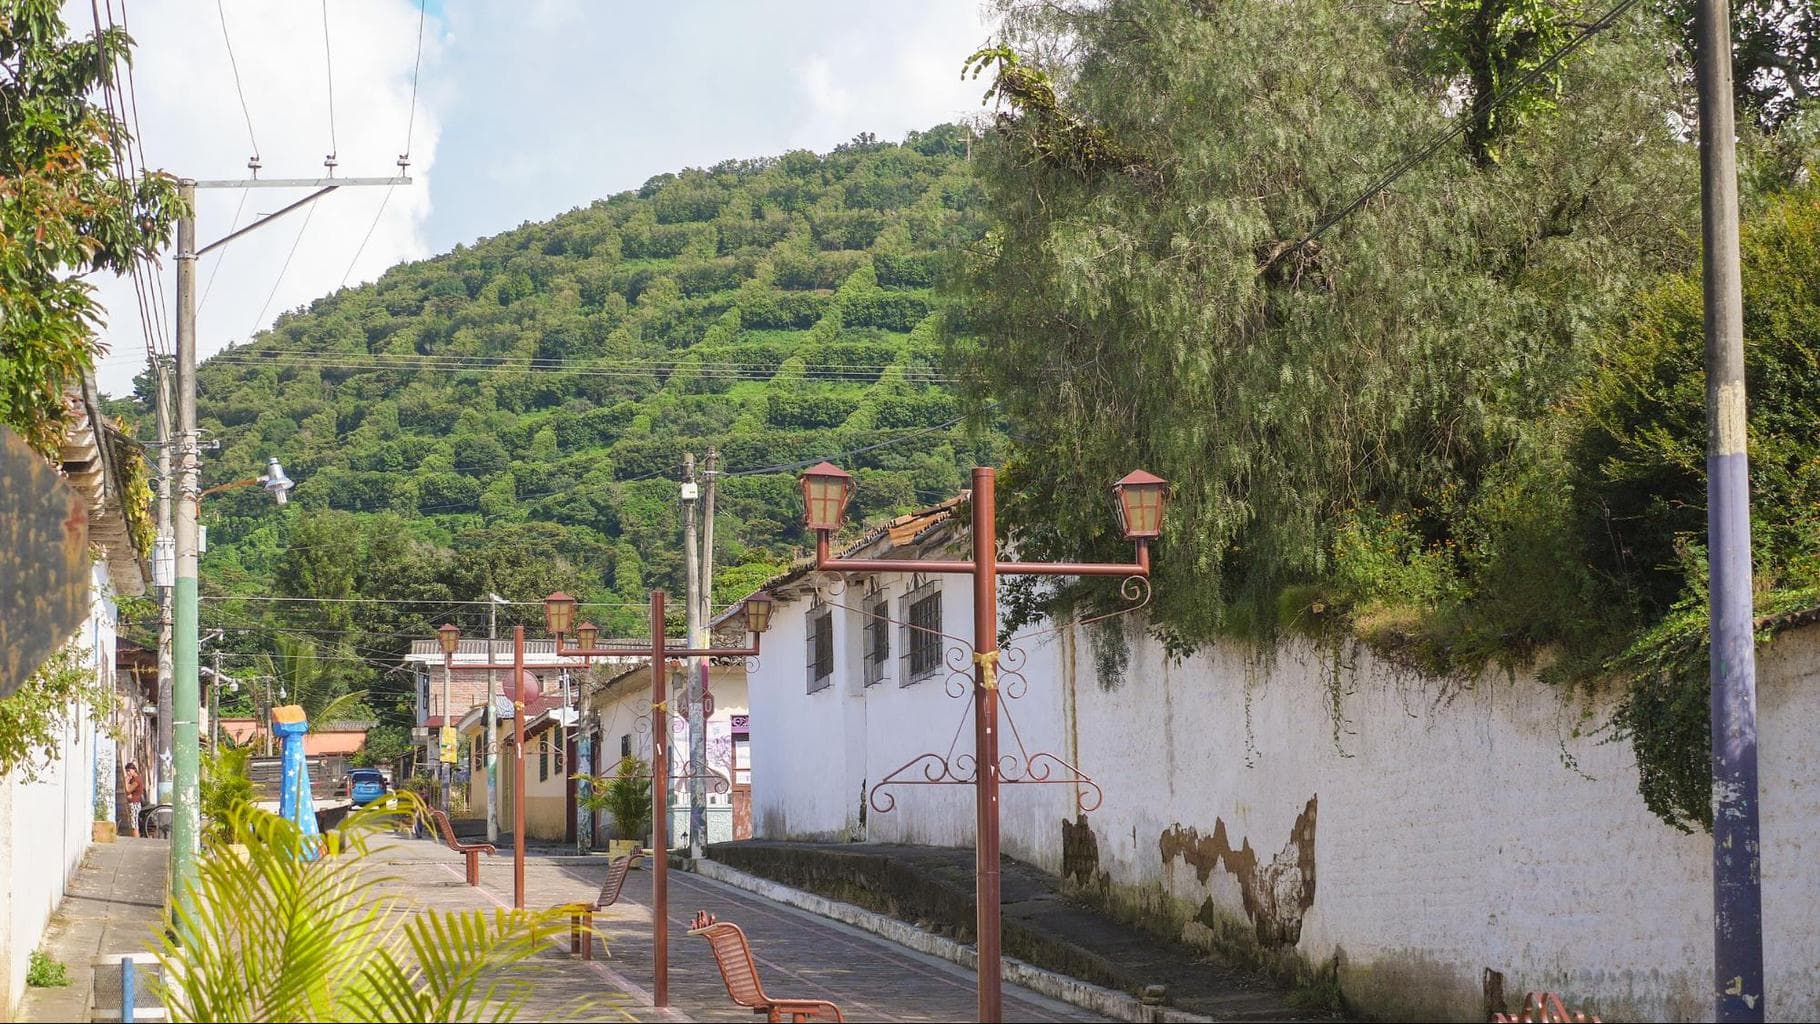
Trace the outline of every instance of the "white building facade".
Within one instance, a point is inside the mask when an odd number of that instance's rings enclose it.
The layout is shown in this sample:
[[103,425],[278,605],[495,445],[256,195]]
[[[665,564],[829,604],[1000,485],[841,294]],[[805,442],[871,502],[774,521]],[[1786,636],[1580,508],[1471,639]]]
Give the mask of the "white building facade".
[[115,669],[119,615],[116,596],[143,594],[148,568],[134,547],[123,511],[122,479],[117,462],[123,442],[99,417],[91,384],[71,400],[82,412],[61,449],[63,474],[89,507],[89,537],[95,557],[90,569],[88,615],[69,641],[96,682],[119,693],[121,706],[101,720],[85,705],[70,706],[54,746],[27,766],[0,777],[0,972],[0,1019],[10,1020],[23,994],[29,961],[92,842],[96,821],[116,821],[123,766],[115,736],[134,732],[125,720],[142,715],[137,684],[117,685]]
[[[1482,1019],[1488,991],[1558,990],[1614,1019],[1706,1019],[1711,1015],[1711,837],[1676,832],[1644,808],[1630,746],[1599,734],[1610,700],[1581,704],[1523,672],[1443,682],[1384,663],[1356,645],[1287,644],[1269,655],[1224,644],[1174,660],[1131,619],[1123,633],[1042,623],[1024,629],[1003,657],[1001,750],[1007,777],[1049,774],[1049,782],[1002,787],[1002,848],[1194,943],[1212,946],[1217,930],[1251,935],[1258,946],[1335,969],[1348,999],[1367,1012],[1402,1019]],[[971,779],[971,579],[900,574],[829,576],[800,568],[769,585],[778,602],[752,690],[755,835],[764,838],[973,845],[972,786],[915,784],[942,764]],[[1820,627],[1787,634],[1761,657],[1759,673],[1765,949],[1770,1017],[1784,1020],[1820,1017],[1820,752]],[[942,518],[894,524],[848,551],[854,557],[918,558],[964,549],[965,527]],[[905,622],[926,622],[943,633],[941,667],[910,650]],[[870,625],[880,613],[897,620],[883,638]]]

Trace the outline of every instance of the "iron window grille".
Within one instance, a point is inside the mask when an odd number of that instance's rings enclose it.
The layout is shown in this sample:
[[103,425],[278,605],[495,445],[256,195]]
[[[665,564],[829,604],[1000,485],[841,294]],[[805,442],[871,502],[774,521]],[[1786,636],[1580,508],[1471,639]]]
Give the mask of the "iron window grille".
[[540,737],[539,754],[539,781],[547,781],[549,774],[550,738],[547,732]]
[[620,755],[622,759],[632,755],[632,738],[630,733],[622,734],[620,741]]
[[831,609],[823,606],[809,610],[807,637],[807,670],[808,679],[807,692],[812,693],[829,688],[832,684],[834,662],[833,621]]
[[901,685],[908,685],[938,673],[943,665],[942,624],[942,593],[939,582],[930,582],[910,592],[904,597],[903,658],[905,671]]
[[882,599],[869,605],[867,611],[867,618],[864,630],[864,685],[872,685],[884,679],[890,654],[889,600]]

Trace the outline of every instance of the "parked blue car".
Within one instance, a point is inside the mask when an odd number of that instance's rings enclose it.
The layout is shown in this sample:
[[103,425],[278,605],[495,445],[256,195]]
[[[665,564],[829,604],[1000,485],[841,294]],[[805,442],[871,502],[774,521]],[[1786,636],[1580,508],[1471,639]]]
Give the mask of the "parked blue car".
[[377,769],[365,768],[357,768],[349,772],[350,799],[354,806],[363,806],[384,796],[388,789],[383,773]]

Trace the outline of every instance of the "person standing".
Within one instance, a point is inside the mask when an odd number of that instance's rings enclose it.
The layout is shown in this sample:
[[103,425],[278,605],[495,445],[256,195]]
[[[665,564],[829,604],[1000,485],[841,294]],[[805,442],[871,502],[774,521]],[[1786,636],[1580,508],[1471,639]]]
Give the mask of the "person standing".
[[124,769],[125,779],[125,793],[129,818],[129,824],[132,836],[136,837],[140,836],[140,810],[143,797],[144,785],[135,762],[128,762]]

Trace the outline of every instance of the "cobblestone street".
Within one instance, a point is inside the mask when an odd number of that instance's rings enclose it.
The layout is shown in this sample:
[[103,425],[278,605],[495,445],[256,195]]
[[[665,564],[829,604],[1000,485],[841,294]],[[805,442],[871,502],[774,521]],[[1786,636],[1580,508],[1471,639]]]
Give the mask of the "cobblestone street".
[[[554,937],[538,965],[546,973],[525,1018],[546,1020],[752,1020],[751,1012],[731,1002],[704,941],[686,934],[689,919],[700,909],[740,925],[749,936],[767,992],[773,996],[829,999],[840,1006],[850,1021],[963,1021],[975,1019],[974,974],[953,964],[925,956],[858,931],[685,872],[670,872],[670,1006],[667,1011],[651,1006],[652,962],[649,870],[633,871],[618,904],[595,920],[611,956],[587,964],[568,956],[566,934]],[[464,885],[460,861],[437,843],[402,840],[376,851],[372,861],[417,905],[447,909],[512,905],[512,862],[508,851],[482,861],[482,884],[478,890]],[[605,876],[606,858],[583,865],[532,856],[526,868],[527,905],[534,908],[593,898]],[[1087,1012],[1008,985],[1005,991],[1005,1018],[1020,1021],[1098,1020]],[[576,1013],[578,1001],[601,1000],[617,991],[630,997]]]

